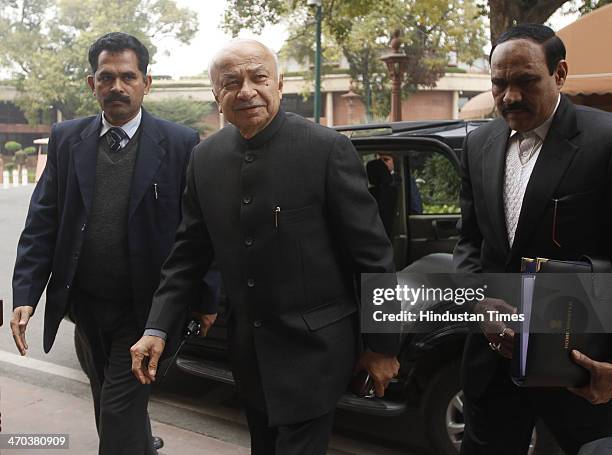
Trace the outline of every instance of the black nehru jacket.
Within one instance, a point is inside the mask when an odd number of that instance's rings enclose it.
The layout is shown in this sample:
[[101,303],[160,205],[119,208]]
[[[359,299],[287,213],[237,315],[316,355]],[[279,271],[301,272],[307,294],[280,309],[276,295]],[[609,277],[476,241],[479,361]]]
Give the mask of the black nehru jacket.
[[[178,322],[186,304],[198,295],[198,285],[214,257],[220,269],[230,305],[229,340],[234,375],[245,399],[256,406],[265,406],[272,426],[300,422],[323,415],[331,410],[349,383],[357,357],[359,342],[358,304],[353,281],[360,273],[394,272],[393,251],[379,217],[376,203],[368,191],[364,167],[349,139],[335,131],[281,110],[267,127],[249,140],[245,140],[235,126],[229,125],[205,140],[194,149],[187,174],[187,186],[183,199],[183,219],[172,251],[163,268],[161,284],[155,295],[146,328],[168,331]],[[368,346],[377,351],[396,355],[399,348],[399,335],[372,334],[365,339]]]

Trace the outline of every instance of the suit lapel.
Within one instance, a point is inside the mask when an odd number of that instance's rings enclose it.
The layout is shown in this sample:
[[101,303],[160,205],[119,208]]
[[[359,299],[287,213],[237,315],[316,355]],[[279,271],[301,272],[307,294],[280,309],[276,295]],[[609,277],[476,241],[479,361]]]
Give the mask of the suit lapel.
[[156,127],[156,120],[143,109],[142,114],[141,127],[142,129],[139,141],[139,147],[137,159],[132,179],[130,199],[129,203],[128,222],[147,191],[153,184],[153,179],[160,165],[164,158],[166,151],[160,144],[164,138]]
[[[493,230],[497,235],[497,240],[502,252],[507,252],[509,248],[507,231],[504,212],[503,193],[505,173],[505,162],[507,142],[509,135],[509,129],[505,122],[498,120],[498,126],[496,131],[492,134],[490,139],[483,149],[483,171],[482,180],[485,186],[485,199],[491,218],[493,225]],[[491,188],[486,182],[491,182]]]
[[574,106],[563,96],[543,145],[527,186],[518,223],[512,250],[512,257],[521,251],[532,235],[567,168],[575,155],[578,147],[570,141],[578,132]]
[[94,191],[99,137],[98,135],[101,125],[101,114],[98,114],[91,122],[81,133],[79,142],[75,143],[72,147],[72,154],[78,183],[85,208],[88,214],[90,212],[93,199]]

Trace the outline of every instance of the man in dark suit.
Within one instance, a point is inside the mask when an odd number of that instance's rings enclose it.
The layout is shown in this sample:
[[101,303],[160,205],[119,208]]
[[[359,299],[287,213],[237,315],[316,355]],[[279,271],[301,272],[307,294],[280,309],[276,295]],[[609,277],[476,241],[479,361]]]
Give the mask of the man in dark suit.
[[[215,97],[224,116],[231,123],[196,147],[188,169],[187,187],[183,200],[183,218],[173,250],[163,268],[161,284],[155,296],[144,337],[132,348],[134,372],[144,384],[155,379],[158,356],[164,348],[164,339],[152,335],[151,329],[168,333],[176,325],[185,303],[198,291],[196,287],[214,257],[220,269],[230,305],[229,339],[232,368],[240,391],[245,400],[253,454],[325,454],[337,401],[349,383],[355,367],[368,370],[373,377],[377,395],[383,396],[385,387],[398,370],[399,335],[370,334],[366,339],[366,350],[360,353],[358,309],[353,280],[359,272],[393,272],[393,252],[380,220],[374,199],[369,195],[363,165],[347,137],[280,109],[282,82],[273,52],[254,40],[233,41],[216,55],[210,70]],[[148,368],[144,366],[143,357],[149,357]]]
[[61,319],[68,314],[76,323],[76,331],[84,350],[94,400],[96,422],[100,439],[99,454],[153,454],[160,441],[153,441],[147,411],[149,387],[142,387],[131,373],[130,347],[142,334],[162,264],[170,250],[181,215],[180,199],[185,183],[185,172],[191,150],[200,139],[196,131],[152,117],[140,107],[151,86],[151,76],[147,74],[149,52],[135,37],[122,33],[111,33],[98,39],[88,51],[93,74],[86,79],[103,111],[96,116],[71,120],[53,126],[49,142],[46,168],[32,196],[24,230],[19,241],[13,281],[13,317],[11,323],[14,339],[21,354],[26,355],[25,329],[43,291],[47,287],[44,321],[44,351],[51,350]]
[[[540,25],[522,25],[510,29],[499,38],[490,55],[492,89],[497,108],[502,117],[473,131],[466,139],[462,164],[463,171],[461,197],[462,211],[461,236],[454,253],[455,263],[459,272],[520,272],[520,257],[544,257],[565,260],[578,260],[582,254],[612,259],[612,115],[590,108],[575,106],[560,92],[568,71],[563,43],[550,28]],[[462,373],[466,425],[461,454],[526,454],[536,416],[544,421],[567,454],[575,454],[583,443],[612,434],[612,364],[592,361],[576,351],[573,359],[591,372],[591,383],[580,389],[520,389],[511,382],[509,370],[514,334],[510,328],[503,327],[491,332],[485,328],[485,334],[470,334],[465,347]],[[514,311],[509,302],[491,298],[483,301],[475,310],[504,309]]]

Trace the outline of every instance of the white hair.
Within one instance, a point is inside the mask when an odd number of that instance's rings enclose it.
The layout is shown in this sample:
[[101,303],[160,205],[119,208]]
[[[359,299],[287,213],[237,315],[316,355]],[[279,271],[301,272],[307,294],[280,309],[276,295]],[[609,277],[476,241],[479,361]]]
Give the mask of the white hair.
[[213,80],[213,72],[221,56],[228,48],[241,43],[254,43],[260,46],[266,50],[273,58],[275,67],[276,77],[280,80],[280,73],[279,62],[277,54],[266,45],[256,40],[252,39],[238,38],[234,38],[228,42],[220,49],[215,53],[210,61],[208,68],[208,74],[214,93],[215,84]]

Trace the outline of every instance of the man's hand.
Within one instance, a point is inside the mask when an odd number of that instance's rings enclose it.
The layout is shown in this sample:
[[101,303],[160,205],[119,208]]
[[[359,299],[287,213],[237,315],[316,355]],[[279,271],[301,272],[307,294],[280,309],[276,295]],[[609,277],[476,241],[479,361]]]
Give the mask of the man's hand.
[[150,384],[155,381],[155,378],[159,360],[165,346],[165,342],[162,338],[155,336],[143,336],[139,341],[130,348],[132,360],[132,372],[142,384]]
[[567,388],[572,392],[582,397],[594,405],[608,403],[612,398],[612,363],[594,361],[585,355],[574,349],[571,354],[573,359],[576,363],[589,371],[590,375],[590,383],[580,388]]
[[373,381],[375,389],[375,393],[377,397],[383,397],[390,380],[398,374],[400,365],[396,357],[370,351],[364,351],[360,356],[355,371],[367,370]]
[[217,313],[209,314],[195,313],[195,316],[199,319],[200,323],[200,332],[199,336],[205,337],[217,318]]
[[28,347],[25,337],[26,330],[30,317],[33,313],[33,306],[18,306],[13,311],[10,326],[15,343],[21,355],[25,357]]
[[489,311],[493,311],[506,314],[515,314],[518,310],[504,301],[505,300],[494,298],[486,298],[474,305],[474,313],[478,313],[482,314],[485,320],[479,324],[481,329],[488,340],[491,348],[507,359],[512,359],[515,333],[502,322],[492,320]]

